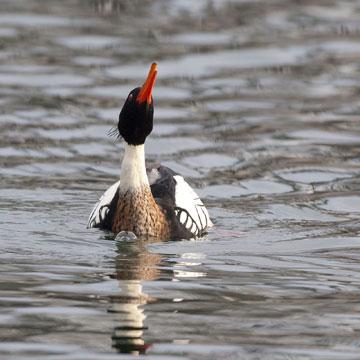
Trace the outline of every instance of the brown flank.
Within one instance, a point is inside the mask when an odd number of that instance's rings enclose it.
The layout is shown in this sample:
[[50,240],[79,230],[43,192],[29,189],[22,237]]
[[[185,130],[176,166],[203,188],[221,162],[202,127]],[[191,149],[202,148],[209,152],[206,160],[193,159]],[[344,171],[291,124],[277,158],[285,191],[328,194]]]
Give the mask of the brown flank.
[[122,192],[119,189],[119,198],[116,211],[113,220],[112,227],[112,231],[116,234],[122,231],[128,231],[133,232],[136,236],[147,235],[145,236],[166,237],[170,237],[171,232],[169,223],[162,209],[155,201],[152,195],[150,188],[145,186],[145,187],[139,190]]

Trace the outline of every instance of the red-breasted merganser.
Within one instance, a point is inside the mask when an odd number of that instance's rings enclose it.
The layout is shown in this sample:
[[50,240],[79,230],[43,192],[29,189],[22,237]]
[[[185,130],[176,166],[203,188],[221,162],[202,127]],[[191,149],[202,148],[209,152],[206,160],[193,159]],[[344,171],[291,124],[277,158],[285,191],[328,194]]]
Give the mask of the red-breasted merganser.
[[153,115],[154,109],[152,95],[152,91],[157,73],[156,68],[158,64],[152,63],[147,79],[141,88],[135,88],[130,92],[120,113],[117,127],[118,133],[125,141],[125,152],[120,173],[120,180],[111,186],[102,196],[90,214],[88,226],[110,230],[116,234],[122,231],[132,232],[137,236],[145,235],[166,238],[189,238],[201,236],[209,227],[213,226],[206,208],[198,196],[183,177],[167,167],[158,165],[146,169],[144,146],[146,138],[151,132],[153,128]]

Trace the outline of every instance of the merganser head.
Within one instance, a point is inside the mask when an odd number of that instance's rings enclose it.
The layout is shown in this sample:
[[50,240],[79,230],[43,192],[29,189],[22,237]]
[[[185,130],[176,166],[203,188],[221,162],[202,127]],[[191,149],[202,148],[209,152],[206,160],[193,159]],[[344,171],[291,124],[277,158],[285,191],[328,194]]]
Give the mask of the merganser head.
[[147,79],[141,88],[139,87],[132,90],[129,94],[121,111],[119,116],[118,129],[120,134],[129,145],[140,145],[145,143],[145,139],[151,132],[153,128],[153,114],[154,110],[152,96],[152,91],[157,73],[156,69],[157,63],[152,63]]

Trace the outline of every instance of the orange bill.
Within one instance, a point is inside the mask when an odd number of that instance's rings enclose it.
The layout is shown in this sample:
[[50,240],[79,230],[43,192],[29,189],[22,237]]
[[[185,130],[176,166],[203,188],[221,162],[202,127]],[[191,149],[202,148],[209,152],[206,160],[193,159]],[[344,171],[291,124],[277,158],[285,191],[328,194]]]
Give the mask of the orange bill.
[[156,69],[157,65],[158,64],[154,62],[151,66],[147,79],[143,85],[138,95],[136,100],[140,103],[143,103],[146,99],[148,104],[152,103],[151,102],[151,99],[152,91],[157,73]]

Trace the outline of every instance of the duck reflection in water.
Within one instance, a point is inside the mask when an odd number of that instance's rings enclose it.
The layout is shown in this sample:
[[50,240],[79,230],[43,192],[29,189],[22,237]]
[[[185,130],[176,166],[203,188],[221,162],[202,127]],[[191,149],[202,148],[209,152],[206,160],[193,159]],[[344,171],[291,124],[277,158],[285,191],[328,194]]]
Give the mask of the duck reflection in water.
[[141,281],[148,281],[155,280],[160,272],[158,266],[162,261],[162,257],[157,254],[149,252],[147,248],[148,244],[161,241],[160,239],[154,238],[137,238],[133,236],[125,234],[119,234],[116,239],[118,254],[116,258],[116,279],[118,280],[121,293],[117,296],[112,297],[113,307],[108,311],[116,314],[116,320],[119,325],[115,328],[112,337],[112,345],[121,353],[129,353],[137,355],[145,353],[152,344],[147,342],[142,338],[147,329],[143,322],[146,318],[143,307],[150,301],[156,300],[143,293],[142,289]]

